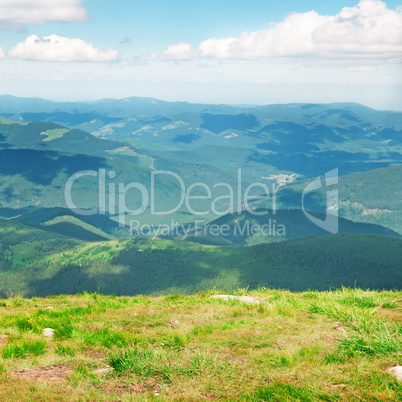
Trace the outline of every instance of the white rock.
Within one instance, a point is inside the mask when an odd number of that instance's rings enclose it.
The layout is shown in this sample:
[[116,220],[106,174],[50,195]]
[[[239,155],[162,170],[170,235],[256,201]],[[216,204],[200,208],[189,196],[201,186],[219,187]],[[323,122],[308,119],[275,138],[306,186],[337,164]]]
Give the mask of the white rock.
[[55,330],[50,328],[45,328],[43,331],[43,336],[45,337],[52,338],[54,335]]
[[387,372],[394,376],[398,381],[402,381],[402,366],[396,366],[388,369]]
[[112,367],[106,367],[108,368],[98,369],[93,372],[99,374],[106,373],[110,372],[114,370]]
[[243,296],[223,295],[214,295],[210,297],[216,299],[218,299],[227,300],[225,301],[232,300],[238,300],[245,303],[254,304],[258,304],[262,302],[262,299],[258,297],[248,296]]

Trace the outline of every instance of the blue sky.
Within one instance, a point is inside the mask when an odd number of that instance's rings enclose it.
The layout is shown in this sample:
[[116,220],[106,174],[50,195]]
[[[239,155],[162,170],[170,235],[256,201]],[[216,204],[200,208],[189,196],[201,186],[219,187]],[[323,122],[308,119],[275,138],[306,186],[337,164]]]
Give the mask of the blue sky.
[[402,76],[401,72],[402,40],[402,7],[399,1],[364,0],[348,1],[237,1],[181,1],[151,0],[147,2],[114,0],[0,0],[0,92],[20,96],[34,96],[63,100],[97,99],[107,97],[147,96],[170,100],[185,100],[195,102],[249,104],[351,101],[382,109],[402,110]]

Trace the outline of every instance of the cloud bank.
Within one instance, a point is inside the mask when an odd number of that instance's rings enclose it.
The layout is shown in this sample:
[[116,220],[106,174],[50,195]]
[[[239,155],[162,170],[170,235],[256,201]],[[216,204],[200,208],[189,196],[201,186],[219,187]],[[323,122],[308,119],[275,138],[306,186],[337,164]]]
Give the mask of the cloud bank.
[[89,19],[88,15],[80,0],[0,0],[0,27],[5,28],[22,28],[28,24],[41,24],[51,22],[69,22],[84,21]]
[[0,59],[1,59],[5,57],[5,53],[1,47],[0,48]]
[[69,38],[56,35],[51,35],[40,38],[35,35],[31,35],[23,42],[18,43],[15,47],[11,48],[7,53],[8,57],[20,59],[44,61],[56,61],[67,62],[80,61],[103,62],[115,61],[119,58],[119,54],[117,50],[103,50],[95,48],[92,44],[78,38]]
[[339,59],[397,59],[402,53],[402,13],[400,9],[395,11],[388,8],[382,0],[361,0],[356,7],[344,7],[339,14],[332,16],[323,16],[314,11],[303,13],[294,13],[290,15],[282,22],[275,24],[272,28],[251,32],[244,32],[241,36],[220,39],[212,38],[205,40],[196,49],[187,43],[182,43],[171,45],[162,53],[149,55],[145,58],[164,60],[190,60],[200,58],[208,58],[224,60],[253,60],[276,57],[321,57]]

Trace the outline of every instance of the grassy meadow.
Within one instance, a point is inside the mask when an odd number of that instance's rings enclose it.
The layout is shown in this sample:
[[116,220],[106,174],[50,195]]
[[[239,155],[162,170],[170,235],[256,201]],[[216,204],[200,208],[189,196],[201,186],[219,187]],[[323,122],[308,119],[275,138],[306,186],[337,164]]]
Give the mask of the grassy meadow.
[[[402,364],[402,292],[390,291],[376,292],[345,288],[331,292],[306,292],[300,293],[262,288],[254,291],[239,289],[233,295],[252,297],[251,303],[235,299],[223,300],[212,296],[221,293],[215,289],[186,296],[181,295],[121,297],[86,292],[75,296],[50,296],[43,298],[8,297],[0,300],[0,401],[160,401],[226,400],[253,401],[402,401],[402,384],[386,372],[387,368]],[[46,338],[42,335],[45,328],[55,329],[54,336]]]

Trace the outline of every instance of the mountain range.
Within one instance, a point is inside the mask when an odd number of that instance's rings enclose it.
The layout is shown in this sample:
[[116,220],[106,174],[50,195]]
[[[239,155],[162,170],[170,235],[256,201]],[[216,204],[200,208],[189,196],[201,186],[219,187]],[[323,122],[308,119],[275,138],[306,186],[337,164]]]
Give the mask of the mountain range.
[[[27,295],[81,291],[83,287],[122,294],[173,292],[190,292],[218,284],[220,288],[271,286],[300,290],[311,288],[323,290],[344,285],[391,289],[400,287],[398,249],[402,232],[402,113],[378,111],[356,104],[300,104],[252,106],[205,105],[163,101],[147,98],[106,99],[94,102],[55,102],[34,98],[27,99],[0,95],[0,204],[1,232],[0,293],[21,292]],[[339,235],[330,235],[308,217],[324,222],[328,214],[339,214]],[[331,204],[324,178],[332,169],[338,169],[337,204]],[[144,238],[134,238],[130,226],[133,217],[123,212],[140,211],[133,219],[149,229]],[[72,186],[71,198],[75,209],[68,205],[65,193],[67,181],[77,172],[85,172]],[[155,235],[153,227],[182,225],[187,235],[170,231]],[[253,184],[251,210],[242,204],[245,189]],[[233,201],[241,209],[230,213],[227,185],[234,189]],[[191,207],[180,202],[184,187],[193,197]],[[228,227],[228,234],[212,234],[211,227]],[[153,195],[154,206],[144,202],[144,191]],[[315,179],[319,186],[305,195],[305,190]],[[102,200],[102,186],[114,191]],[[216,211],[211,210],[211,199],[219,198]],[[250,230],[250,226],[265,227],[265,233]],[[320,261],[324,273],[320,278],[316,261]],[[201,230],[194,230],[199,219],[204,222]],[[176,210],[168,214],[154,214],[158,211]],[[377,280],[380,270],[385,274],[383,281]],[[272,190],[269,197],[261,191],[265,188]],[[136,281],[136,286],[126,285],[126,281]],[[201,217],[193,211],[206,211]],[[296,279],[284,273],[287,268]],[[160,286],[151,285],[156,280],[161,281]],[[95,208],[95,214],[83,213]],[[212,192],[207,198],[206,187]]]

